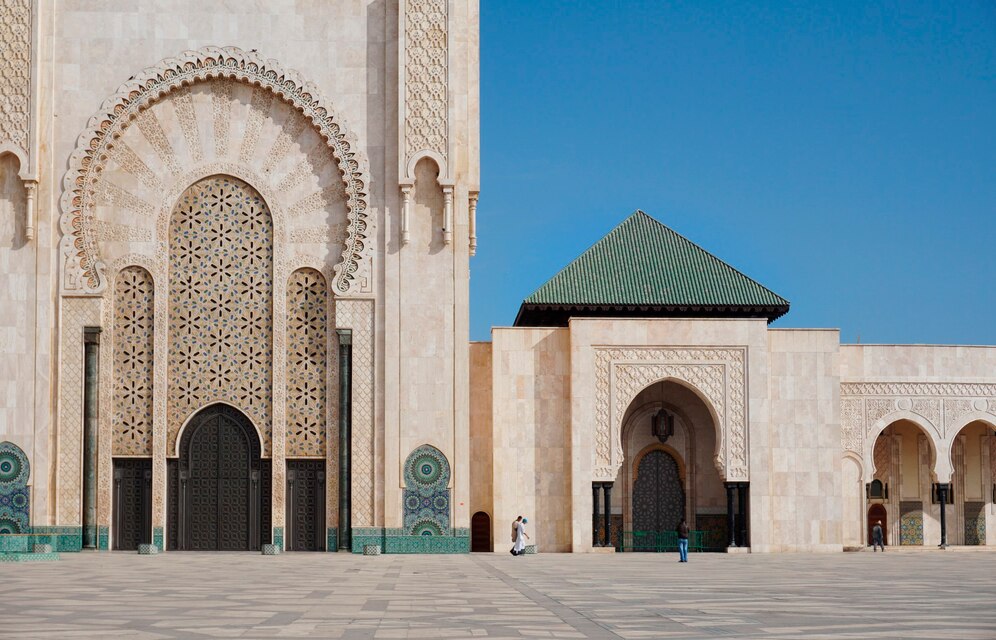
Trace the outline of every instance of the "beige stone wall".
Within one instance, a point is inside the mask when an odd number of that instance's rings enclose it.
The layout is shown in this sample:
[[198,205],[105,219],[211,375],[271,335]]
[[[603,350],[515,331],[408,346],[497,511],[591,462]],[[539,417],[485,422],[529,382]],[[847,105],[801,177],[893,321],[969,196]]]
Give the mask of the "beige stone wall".
[[[571,498],[571,377],[569,332],[565,329],[502,328],[493,330],[493,432],[494,494],[493,532],[495,551],[503,551],[510,547],[510,524],[518,514],[530,519],[528,530],[540,552],[570,551],[575,548],[571,538],[573,508]],[[590,523],[590,510],[581,515]]]
[[763,546],[769,544],[770,533],[759,523],[771,518],[771,504],[764,492],[768,484],[768,357],[767,328],[764,320],[705,320],[573,319],[570,324],[571,376],[571,503],[576,516],[572,522],[572,545],[574,552],[591,550],[592,480],[616,480],[623,461],[621,430],[626,409],[641,390],[663,379],[673,379],[696,391],[720,426],[722,436],[717,459],[726,480],[750,480],[752,541]]
[[[770,503],[770,520],[752,519],[752,551],[840,551],[842,547],[841,455],[840,449],[838,353],[839,335],[836,330],[772,330],[768,332],[770,373],[770,417],[767,456],[771,466],[764,485],[751,475],[751,497]],[[755,439],[751,455],[762,454]]]
[[469,387],[470,391],[470,456],[469,463],[471,471],[469,512],[473,514],[480,511],[487,513],[493,522],[494,506],[493,498],[494,492],[493,404],[493,377],[492,342],[475,342],[470,345]]

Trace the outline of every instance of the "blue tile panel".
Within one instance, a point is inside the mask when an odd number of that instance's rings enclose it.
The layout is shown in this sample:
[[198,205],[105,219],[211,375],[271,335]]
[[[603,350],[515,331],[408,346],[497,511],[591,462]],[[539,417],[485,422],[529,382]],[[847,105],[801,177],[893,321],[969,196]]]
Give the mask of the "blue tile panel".
[[30,465],[24,452],[16,445],[8,441],[0,442],[0,534],[17,534],[30,533],[30,493],[28,487],[28,481],[30,474]]
[[164,551],[164,532],[163,527],[154,527],[153,532],[153,543],[160,551]]
[[328,527],[327,529],[326,552],[338,552],[338,533],[337,528],[333,527]]
[[109,550],[109,527],[103,525],[98,527],[97,546],[98,550]]
[[450,527],[450,492],[448,488],[450,477],[450,467],[446,458],[438,449],[429,445],[423,445],[413,450],[406,460],[403,472],[405,483],[403,494],[403,527],[408,535],[421,536],[442,536]]

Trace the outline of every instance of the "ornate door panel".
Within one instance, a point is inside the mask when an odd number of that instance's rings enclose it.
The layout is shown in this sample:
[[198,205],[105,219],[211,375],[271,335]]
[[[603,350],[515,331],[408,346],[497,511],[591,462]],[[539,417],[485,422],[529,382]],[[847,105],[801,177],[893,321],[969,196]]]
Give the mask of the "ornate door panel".
[[645,454],[640,461],[633,490],[633,530],[638,531],[675,531],[685,512],[685,494],[677,463],[671,455],[662,450],[654,450]]
[[292,551],[320,551],[325,549],[325,460],[306,459],[308,460],[287,460],[287,550]]
[[181,548],[195,550],[247,550],[259,548],[260,512],[260,472],[259,441],[252,426],[241,412],[223,405],[206,408],[193,418],[181,444],[179,503],[176,508]]
[[120,550],[137,550],[139,544],[151,542],[151,486],[152,460],[145,458],[117,458],[113,460],[114,494],[114,548]]

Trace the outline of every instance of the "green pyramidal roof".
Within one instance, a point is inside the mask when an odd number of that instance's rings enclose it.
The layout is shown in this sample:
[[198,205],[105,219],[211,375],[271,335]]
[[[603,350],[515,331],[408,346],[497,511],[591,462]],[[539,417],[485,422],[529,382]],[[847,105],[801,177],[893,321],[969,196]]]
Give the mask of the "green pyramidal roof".
[[524,300],[515,322],[516,326],[565,326],[571,316],[622,317],[765,317],[769,322],[789,311],[789,302],[638,209],[595,244]]

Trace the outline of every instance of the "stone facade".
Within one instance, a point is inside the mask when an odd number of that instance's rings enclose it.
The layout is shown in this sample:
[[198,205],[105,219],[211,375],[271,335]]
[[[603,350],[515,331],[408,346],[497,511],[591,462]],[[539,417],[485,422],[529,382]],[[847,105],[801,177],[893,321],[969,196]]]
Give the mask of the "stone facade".
[[[148,461],[149,522],[142,543],[161,549],[174,539],[188,481],[180,446],[200,411],[219,402],[239,411],[256,435],[261,460],[252,468],[253,516],[269,524],[257,542],[280,546],[310,517],[324,547],[450,553],[468,551],[472,513],[486,513],[488,547],[503,551],[512,518],[528,515],[536,551],[591,552],[596,536],[592,483],[613,485],[610,537],[633,526],[646,495],[641,460],[684,483],[668,497],[669,517],[679,512],[725,548],[729,499],[743,491],[751,551],[834,551],[863,544],[868,510],[881,504],[894,540],[939,541],[937,485],[950,485],[949,542],[996,545],[996,374],[996,347],[842,346],[835,330],[770,330],[764,319],[572,319],[567,327],[495,328],[491,343],[469,343],[469,260],[477,244],[475,220],[479,190],[478,3],[464,0],[351,0],[307,5],[280,1],[242,9],[211,0],[172,0],[127,8],[76,0],[8,0],[0,15],[0,371],[0,438],[24,473],[4,493],[5,527],[30,529],[60,551],[118,545],[120,497],[142,495],[145,485],[124,486],[115,465],[124,458]],[[651,431],[661,410],[674,419],[674,433],[663,441]],[[874,480],[890,487],[890,496],[870,497]]]

